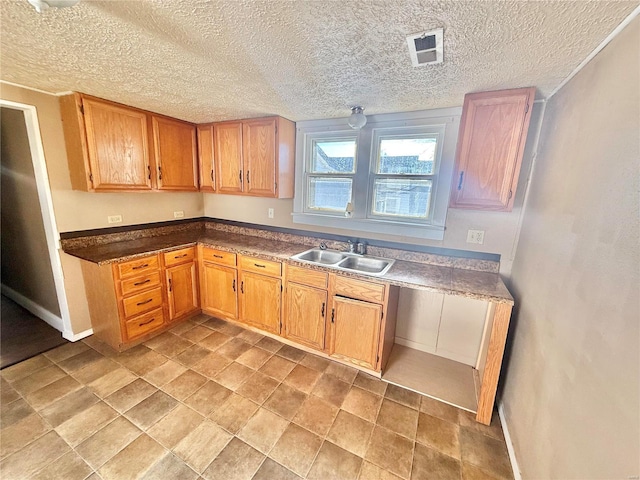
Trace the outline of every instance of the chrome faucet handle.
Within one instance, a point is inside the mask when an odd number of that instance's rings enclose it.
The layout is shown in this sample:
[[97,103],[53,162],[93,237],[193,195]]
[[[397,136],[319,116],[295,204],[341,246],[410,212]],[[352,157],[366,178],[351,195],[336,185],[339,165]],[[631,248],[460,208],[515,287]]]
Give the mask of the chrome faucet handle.
[[352,240],[348,240],[348,252],[351,253],[356,253],[356,245]]
[[327,248],[327,246],[325,242],[320,242],[319,248],[322,250],[326,250]]
[[364,255],[366,254],[367,245],[366,242],[358,242],[356,245],[355,251],[357,254]]

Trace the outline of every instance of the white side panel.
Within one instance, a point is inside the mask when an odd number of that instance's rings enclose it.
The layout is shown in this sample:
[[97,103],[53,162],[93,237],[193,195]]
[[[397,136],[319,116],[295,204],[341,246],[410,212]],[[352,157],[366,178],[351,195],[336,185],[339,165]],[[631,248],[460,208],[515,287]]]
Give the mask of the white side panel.
[[443,304],[444,294],[406,288],[400,288],[396,330],[396,343],[429,353],[435,353],[436,349],[440,319]]
[[489,303],[484,301],[457,296],[446,295],[444,300],[436,350],[436,354],[474,367],[477,360]]

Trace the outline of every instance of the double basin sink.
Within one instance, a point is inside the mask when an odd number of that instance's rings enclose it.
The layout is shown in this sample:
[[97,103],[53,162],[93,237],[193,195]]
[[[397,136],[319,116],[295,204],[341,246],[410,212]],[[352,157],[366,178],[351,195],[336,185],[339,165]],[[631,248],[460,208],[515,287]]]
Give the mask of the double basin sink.
[[291,257],[292,259],[321,266],[328,267],[351,272],[377,276],[384,275],[391,267],[394,264],[395,260],[332,250],[327,250],[318,248],[314,248],[298,254]]

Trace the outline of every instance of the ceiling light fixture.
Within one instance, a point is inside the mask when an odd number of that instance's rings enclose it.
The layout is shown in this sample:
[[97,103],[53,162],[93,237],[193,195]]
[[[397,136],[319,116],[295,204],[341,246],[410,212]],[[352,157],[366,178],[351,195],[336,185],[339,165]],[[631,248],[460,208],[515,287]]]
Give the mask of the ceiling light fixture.
[[358,130],[365,126],[367,122],[367,119],[363,112],[364,109],[360,106],[354,106],[350,108],[352,112],[348,120],[348,123],[351,128]]
[[50,8],[58,8],[69,7],[73,6],[81,0],[27,0],[35,9],[38,13],[42,13]]

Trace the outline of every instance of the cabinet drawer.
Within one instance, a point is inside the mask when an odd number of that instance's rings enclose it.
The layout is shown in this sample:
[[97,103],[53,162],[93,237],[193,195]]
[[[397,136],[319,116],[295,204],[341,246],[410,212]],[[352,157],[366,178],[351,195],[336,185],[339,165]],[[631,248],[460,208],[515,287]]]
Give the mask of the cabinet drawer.
[[242,270],[272,276],[281,277],[281,270],[282,266],[280,262],[275,262],[252,257],[248,257],[240,256],[240,265]]
[[130,318],[158,307],[162,306],[162,292],[160,286],[158,288],[131,296],[122,300],[123,304],[124,312],[126,318]]
[[287,277],[287,281],[324,289],[327,288],[328,273],[318,271],[308,268],[303,268],[290,265],[286,265]]
[[184,263],[192,262],[195,258],[195,247],[190,247],[182,249],[176,250],[164,253],[164,262],[166,267],[179,264]]
[[211,248],[205,247],[202,250],[202,260],[222,265],[231,266],[236,266],[236,254]]
[[385,293],[385,284],[379,284],[335,275],[335,294],[343,296],[383,304]]
[[126,322],[126,328],[127,338],[131,340],[136,337],[143,335],[163,325],[164,323],[164,316],[162,307],[137,317]]
[[145,257],[117,264],[118,274],[119,272],[119,279],[146,274],[158,269],[158,255],[152,255],[154,256]]
[[122,295],[124,296],[143,290],[153,287],[159,286],[161,281],[159,272],[153,272],[145,275],[122,280],[121,287]]

